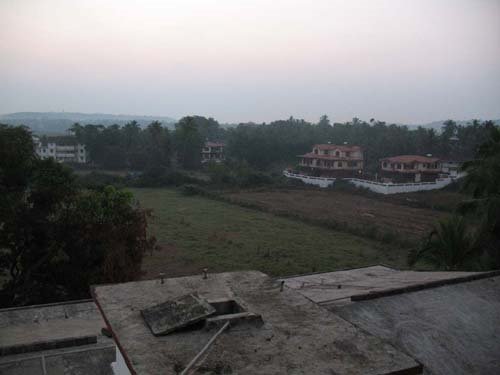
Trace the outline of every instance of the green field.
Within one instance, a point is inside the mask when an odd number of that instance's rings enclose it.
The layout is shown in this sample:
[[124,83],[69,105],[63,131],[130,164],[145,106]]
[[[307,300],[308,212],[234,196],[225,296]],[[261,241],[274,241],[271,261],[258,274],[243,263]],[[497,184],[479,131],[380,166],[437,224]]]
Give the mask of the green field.
[[407,250],[360,237],[315,226],[257,211],[197,196],[185,196],[175,190],[165,189],[131,189],[142,206],[153,210],[151,229],[162,249],[145,256],[143,267],[145,278],[157,277],[158,273],[165,272],[167,276],[174,276],[197,273],[206,267],[212,272],[249,269],[256,269],[275,276],[356,267],[377,263],[382,263],[404,268],[406,262]]

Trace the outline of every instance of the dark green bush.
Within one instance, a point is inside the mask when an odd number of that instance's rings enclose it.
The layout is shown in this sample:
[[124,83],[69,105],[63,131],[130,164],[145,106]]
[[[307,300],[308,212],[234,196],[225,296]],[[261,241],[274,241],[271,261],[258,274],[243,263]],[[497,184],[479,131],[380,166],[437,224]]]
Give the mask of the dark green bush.
[[206,196],[204,195],[209,195],[209,193],[205,189],[198,185],[194,184],[185,184],[180,187],[181,193],[187,196],[200,195]]
[[104,187],[110,185],[120,188],[126,186],[126,179],[120,176],[108,174],[100,172],[93,171],[89,173],[84,175],[78,175],[76,180],[79,186],[86,189],[95,189]]

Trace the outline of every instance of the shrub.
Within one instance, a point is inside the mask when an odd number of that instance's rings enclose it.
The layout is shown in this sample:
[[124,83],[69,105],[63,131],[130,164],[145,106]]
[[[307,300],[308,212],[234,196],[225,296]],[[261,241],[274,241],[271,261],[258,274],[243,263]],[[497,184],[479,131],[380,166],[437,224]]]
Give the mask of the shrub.
[[123,187],[126,183],[126,179],[122,177],[94,171],[87,174],[78,176],[76,181],[80,187],[88,189],[96,189],[104,187],[110,185],[117,187]]
[[207,195],[208,193],[206,190],[199,186],[194,184],[186,184],[181,186],[181,193],[187,196],[200,195]]

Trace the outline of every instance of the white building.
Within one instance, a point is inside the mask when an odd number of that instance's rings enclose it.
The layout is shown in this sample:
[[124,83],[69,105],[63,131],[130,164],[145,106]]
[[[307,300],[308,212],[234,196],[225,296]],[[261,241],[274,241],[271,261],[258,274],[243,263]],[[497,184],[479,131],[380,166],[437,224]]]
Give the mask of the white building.
[[59,162],[85,163],[88,161],[88,157],[85,145],[79,143],[75,137],[71,136],[55,136],[53,137],[33,137],[35,145],[35,149],[38,156],[42,159],[52,158]]
[[459,160],[445,159],[441,161],[441,164],[442,172],[450,175],[450,177],[458,177],[460,174],[462,169],[463,163],[463,161]]
[[214,162],[219,163],[225,161],[225,144],[221,142],[211,142],[207,141],[202,149],[201,154],[201,162],[203,163]]

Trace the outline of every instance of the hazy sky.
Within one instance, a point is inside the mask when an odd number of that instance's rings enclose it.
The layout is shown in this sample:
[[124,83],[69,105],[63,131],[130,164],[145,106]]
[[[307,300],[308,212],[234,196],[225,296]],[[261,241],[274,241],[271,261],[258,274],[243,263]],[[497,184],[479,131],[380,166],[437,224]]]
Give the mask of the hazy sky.
[[416,123],[443,119],[500,118],[500,0],[159,0],[0,0],[0,113],[23,111],[68,111],[163,115],[178,117],[189,114],[212,116],[222,122],[265,121],[293,116],[313,121],[326,112],[333,120],[348,120],[355,116],[365,119],[374,118],[390,121]]

